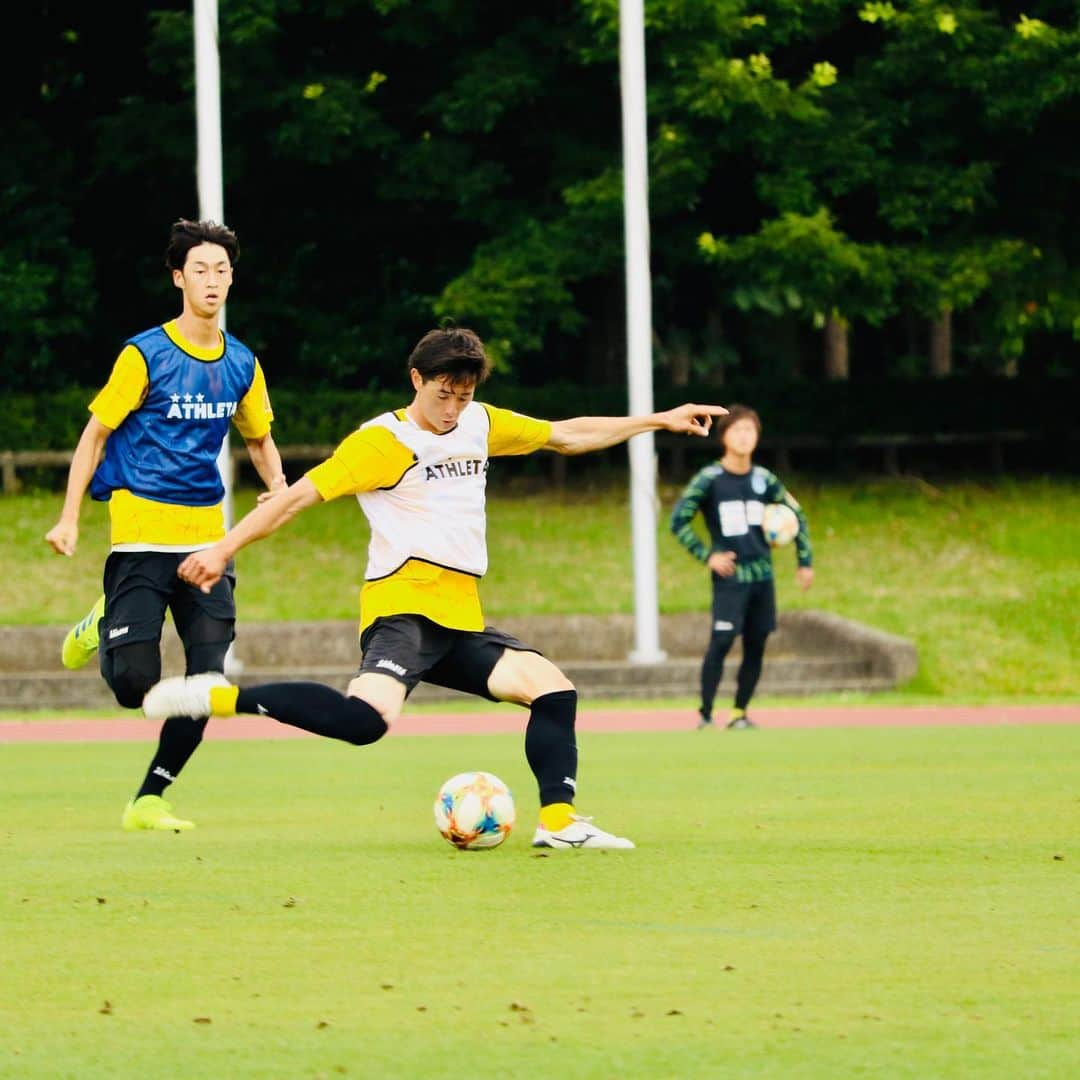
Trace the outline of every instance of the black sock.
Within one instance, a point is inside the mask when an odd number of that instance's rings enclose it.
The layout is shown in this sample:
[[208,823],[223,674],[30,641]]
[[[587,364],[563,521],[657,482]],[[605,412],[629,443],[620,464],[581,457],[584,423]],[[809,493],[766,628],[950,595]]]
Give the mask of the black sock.
[[577,693],[573,690],[550,693],[533,700],[525,737],[525,749],[527,760],[538,782],[541,806],[557,803],[574,803],[576,790],[577,752],[575,728]]
[[376,709],[361,698],[347,697],[332,688],[314,682],[294,682],[263,685],[241,689],[238,695],[236,711],[242,714],[268,715],[282,722],[316,734],[338,739],[357,745],[371,744],[387,733],[388,726]]
[[145,795],[160,795],[177,777],[201,741],[207,723],[206,719],[194,720],[184,717],[172,717],[165,721],[161,730],[158,747],[145,778],[136,795],[137,799]]

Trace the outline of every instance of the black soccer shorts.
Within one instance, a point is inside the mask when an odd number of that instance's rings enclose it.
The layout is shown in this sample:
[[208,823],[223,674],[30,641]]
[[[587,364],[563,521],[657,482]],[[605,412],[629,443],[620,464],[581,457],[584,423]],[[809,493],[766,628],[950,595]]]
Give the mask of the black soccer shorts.
[[171,610],[178,635],[187,649],[190,638],[205,634],[205,628],[197,629],[201,616],[229,625],[223,628],[228,642],[233,640],[236,611],[234,597],[235,577],[232,561],[228,564],[225,575],[216,583],[208,594],[177,577],[177,569],[188,553],[140,552],[112,552],[108,557],[104,568],[105,614],[100,625],[100,649],[104,652],[129,644],[160,640],[166,609]]
[[713,574],[712,612],[714,633],[744,634],[748,637],[763,637],[776,630],[777,618],[774,581],[770,579],[756,582],[739,582]]
[[540,651],[493,627],[476,632],[446,628],[420,615],[406,614],[378,618],[362,633],[361,642],[363,656],[360,671],[388,675],[405,685],[408,694],[422,681],[493,700],[487,686],[491,673],[506,649],[540,654]]

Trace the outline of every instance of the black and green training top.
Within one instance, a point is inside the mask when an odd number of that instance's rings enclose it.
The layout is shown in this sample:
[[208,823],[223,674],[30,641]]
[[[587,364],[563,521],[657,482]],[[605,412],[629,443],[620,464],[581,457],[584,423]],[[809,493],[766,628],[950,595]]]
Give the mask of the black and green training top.
[[[796,513],[799,521],[799,531],[794,543],[799,566],[812,566],[812,554],[806,518],[799,504],[772,472],[756,465],[746,474],[731,473],[716,462],[701,469],[688,483],[671,515],[670,528],[678,540],[695,558],[704,563],[713,551],[734,551],[736,555],[736,581],[743,582],[769,580],[773,575],[771,548],[764,536],[761,525],[764,506],[769,503],[785,503]],[[691,524],[700,509],[710,534],[710,545],[705,545]]]

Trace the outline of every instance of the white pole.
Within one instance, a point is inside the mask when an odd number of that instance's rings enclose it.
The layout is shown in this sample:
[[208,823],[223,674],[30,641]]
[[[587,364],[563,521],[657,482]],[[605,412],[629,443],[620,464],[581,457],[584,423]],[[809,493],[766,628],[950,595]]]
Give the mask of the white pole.
[[[197,183],[200,219],[224,224],[224,198],[222,153],[219,50],[218,37],[218,0],[193,0],[196,100],[197,154]],[[230,528],[234,521],[233,498],[233,469],[228,432],[220,448],[217,461],[224,489],[222,506],[226,529]],[[226,653],[224,664],[226,674],[237,674],[243,670],[243,663],[235,657],[234,647],[231,643]],[[226,327],[226,312],[222,307],[219,323],[223,332]]]
[[[218,0],[193,0],[196,83],[197,180],[200,219],[224,223],[224,206],[220,90],[220,69],[218,39]],[[223,508],[226,528],[230,528],[234,520],[232,493],[233,471],[229,440],[227,435],[218,456],[218,465],[224,487]],[[226,328],[226,315],[223,307],[220,317],[221,330]]]
[[[649,252],[648,174],[646,119],[644,11],[643,0],[620,0],[620,58],[623,146],[627,351],[630,414],[635,415],[653,413],[651,292]],[[635,627],[635,647],[629,658],[638,663],[661,663],[666,657],[660,646],[658,608],[656,529],[657,520],[656,463],[652,432],[635,436],[629,443]]]

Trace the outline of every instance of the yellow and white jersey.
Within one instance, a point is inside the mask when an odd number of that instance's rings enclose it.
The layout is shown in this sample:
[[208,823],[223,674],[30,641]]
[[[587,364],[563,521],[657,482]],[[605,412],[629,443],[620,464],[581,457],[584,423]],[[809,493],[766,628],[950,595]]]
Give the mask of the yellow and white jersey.
[[529,454],[550,441],[551,424],[473,401],[461,413],[456,427],[443,435],[423,430],[402,409],[376,417],[344,440],[329,459],[306,474],[325,500],[354,493],[372,526],[361,604],[361,630],[382,615],[419,614],[452,629],[481,630],[484,626],[476,582],[487,570],[486,525],[486,481],[489,456]]

